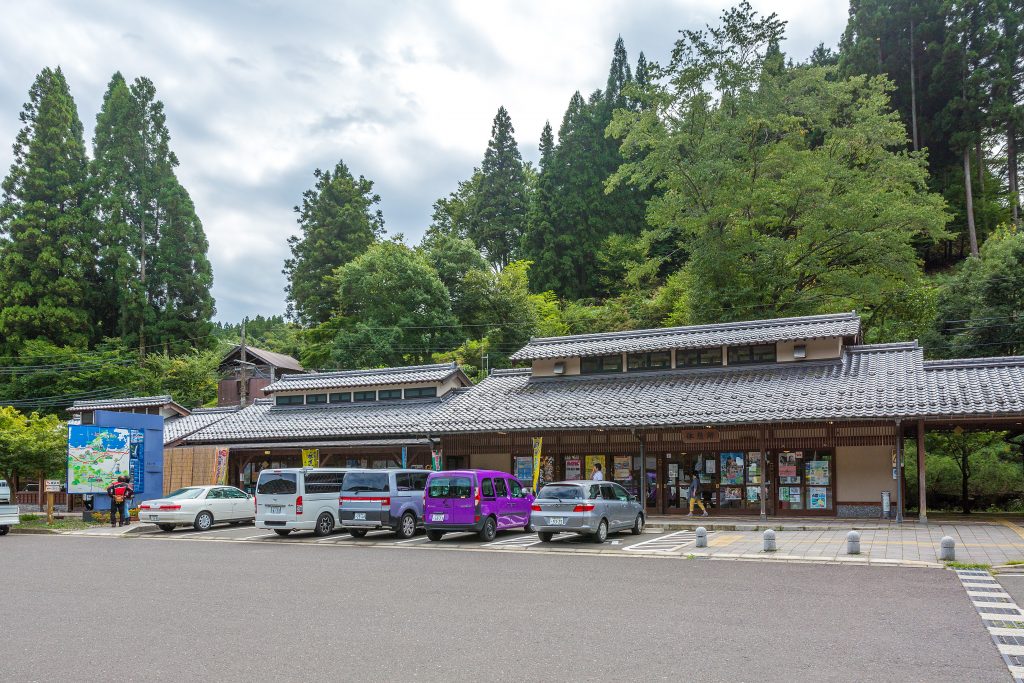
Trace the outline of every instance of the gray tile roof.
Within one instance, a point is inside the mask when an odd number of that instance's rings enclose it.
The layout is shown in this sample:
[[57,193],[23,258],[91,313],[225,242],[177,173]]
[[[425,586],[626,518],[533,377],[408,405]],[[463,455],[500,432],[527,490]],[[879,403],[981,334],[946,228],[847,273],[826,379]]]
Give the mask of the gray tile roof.
[[234,444],[263,441],[286,441],[297,442],[349,437],[406,436],[426,436],[421,427],[447,400],[446,396],[438,399],[384,401],[317,406],[274,406],[272,399],[262,399],[222,420],[216,422],[185,439],[185,443]]
[[528,360],[678,349],[684,349],[810,339],[826,337],[842,337],[858,339],[860,335],[860,319],[854,312],[846,313],[730,323],[558,337],[536,338],[511,356],[511,360]]
[[1024,414],[1024,357],[992,357],[975,359],[960,359],[924,362],[922,377],[923,390],[918,409],[922,416],[967,416]]
[[153,396],[102,400],[75,401],[67,412],[76,413],[97,410],[119,410],[168,406],[182,414],[188,414],[188,410],[176,403],[170,395]]
[[[303,372],[303,367],[296,359],[290,356],[246,345],[247,361],[259,360],[266,364],[282,369],[291,370],[297,372]],[[241,344],[234,346],[224,357],[221,363],[222,367],[230,359],[234,356],[240,354]],[[254,358],[247,357],[252,355]]]
[[454,362],[415,366],[361,370],[354,370],[288,375],[284,376],[263,389],[264,393],[317,389],[328,389],[397,384],[430,383],[441,382],[455,375],[461,375],[463,386],[471,383]]
[[237,411],[239,407],[221,407],[219,408],[203,408],[192,411],[190,415],[170,418],[164,422],[164,445],[173,443],[210,425],[227,417]]

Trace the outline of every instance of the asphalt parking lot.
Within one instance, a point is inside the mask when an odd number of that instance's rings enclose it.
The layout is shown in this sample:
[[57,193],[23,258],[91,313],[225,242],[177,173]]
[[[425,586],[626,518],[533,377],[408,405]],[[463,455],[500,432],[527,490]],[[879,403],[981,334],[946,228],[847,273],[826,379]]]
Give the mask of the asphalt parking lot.
[[[125,661],[123,680],[156,681],[195,678],[273,681],[312,679],[370,680],[694,680],[841,681],[860,680],[1007,681],[1007,670],[953,572],[934,569],[686,560],[663,562],[645,554],[609,556],[571,553],[421,552],[395,545],[394,537],[356,544],[339,536],[317,539],[240,540],[261,533],[249,526],[213,533],[133,534],[126,538],[14,535],[2,539],[4,603],[0,657],[7,680],[51,680],[117,661]],[[239,541],[212,542],[214,537],[239,533]]]

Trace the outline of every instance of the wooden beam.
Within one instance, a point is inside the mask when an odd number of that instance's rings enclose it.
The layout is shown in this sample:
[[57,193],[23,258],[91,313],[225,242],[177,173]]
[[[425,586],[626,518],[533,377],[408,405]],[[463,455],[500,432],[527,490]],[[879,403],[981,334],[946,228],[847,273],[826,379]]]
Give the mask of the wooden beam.
[[924,420],[918,420],[917,427],[917,459],[919,495],[919,523],[927,523],[926,469],[926,456],[924,436],[925,432]]

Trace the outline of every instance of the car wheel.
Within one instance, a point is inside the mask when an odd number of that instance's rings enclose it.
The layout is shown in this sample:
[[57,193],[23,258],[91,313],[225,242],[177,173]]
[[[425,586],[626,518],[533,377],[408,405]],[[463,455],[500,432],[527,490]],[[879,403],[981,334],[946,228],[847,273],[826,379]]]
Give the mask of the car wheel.
[[416,516],[411,512],[407,512],[403,514],[395,534],[402,539],[410,539],[414,537],[416,533]]
[[6,525],[2,525],[1,527],[0,525],[0,536],[6,535],[8,534],[10,530],[10,526]]
[[427,538],[431,541],[435,542],[441,540],[444,534],[444,532],[436,530],[427,530]]
[[349,529],[348,532],[352,537],[357,538],[362,538],[366,536],[368,530],[362,529]]
[[645,522],[643,514],[638,514],[631,532],[634,535],[641,535],[644,529]]
[[602,519],[599,524],[597,531],[593,534],[592,539],[594,543],[602,544],[606,541],[608,533],[608,528],[607,521]]
[[202,531],[209,530],[213,524],[214,520],[213,515],[208,511],[202,511],[197,516],[193,525],[196,530]]
[[282,537],[287,536],[291,533],[291,529],[274,529],[275,533]]
[[534,527],[533,527],[532,523],[528,522],[523,528],[525,532],[530,533],[534,531]]
[[488,517],[484,522],[482,529],[478,533],[480,539],[489,542],[494,540],[496,536],[496,523],[494,517]]
[[334,521],[333,517],[330,513],[324,512],[318,517],[314,531],[314,535],[320,537],[326,536],[333,532],[334,528]]
[[175,529],[175,525],[171,524],[159,524],[158,526],[162,531],[167,532],[171,532]]
[[538,532],[538,536],[541,542],[547,543],[551,541],[553,537],[553,532]]

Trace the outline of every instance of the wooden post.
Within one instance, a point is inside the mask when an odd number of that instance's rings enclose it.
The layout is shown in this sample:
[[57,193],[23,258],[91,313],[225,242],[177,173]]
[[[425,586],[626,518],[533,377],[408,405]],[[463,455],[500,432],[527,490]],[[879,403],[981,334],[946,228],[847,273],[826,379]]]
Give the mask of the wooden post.
[[926,457],[924,435],[924,420],[918,420],[917,429],[917,450],[918,472],[919,498],[919,523],[927,523],[926,482]]
[[52,492],[46,492],[47,506],[47,525],[53,525],[54,493]]

